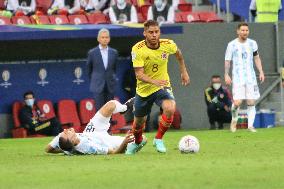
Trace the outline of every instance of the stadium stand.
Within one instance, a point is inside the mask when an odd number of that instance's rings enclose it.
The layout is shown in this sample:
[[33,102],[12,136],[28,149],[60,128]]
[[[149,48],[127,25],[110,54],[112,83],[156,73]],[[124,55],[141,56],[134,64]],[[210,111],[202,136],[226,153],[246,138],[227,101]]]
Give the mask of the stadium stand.
[[5,0],[0,0],[0,10],[5,10],[5,3],[4,5]]
[[69,24],[69,20],[68,20],[67,16],[63,15],[50,15],[49,18],[51,24],[59,25],[68,24]]
[[11,25],[12,24],[10,18],[5,17],[1,16],[0,17],[0,25]]
[[87,17],[84,15],[69,15],[68,18],[70,22],[70,24],[76,24],[74,25],[83,24],[87,24],[89,23]]
[[42,24],[49,25],[50,23],[48,16],[44,15],[36,16],[38,15],[34,15],[30,17],[30,19],[33,25],[34,24]]
[[187,23],[202,22],[206,22],[203,20],[201,20],[199,14],[195,12],[180,12],[180,15],[183,22]]
[[37,7],[37,11],[40,11],[46,14],[47,14],[47,11],[51,5],[53,1],[54,0],[36,0]]
[[183,3],[178,4],[178,10],[182,12],[191,12],[192,10],[192,4],[190,3],[185,2]]
[[19,113],[22,107],[23,107],[23,103],[19,101],[15,101],[12,105],[12,115],[14,126],[14,128],[12,130],[12,134],[13,138],[18,138],[35,137],[42,137],[46,135],[34,134],[36,135],[28,135],[28,133],[27,129],[23,128],[20,122],[19,115]]
[[223,19],[219,18],[214,12],[200,12],[198,13],[201,20],[207,22],[223,22]]
[[71,127],[77,132],[81,132],[82,130],[79,117],[78,114],[75,101],[70,99],[63,99],[58,102],[58,108],[57,115],[59,120],[62,125],[62,128],[65,129]]
[[109,19],[102,13],[97,12],[95,13],[94,13],[87,15],[88,21],[89,19],[89,23],[94,24],[106,24],[110,23]]
[[175,23],[182,23],[183,21],[181,14],[181,12],[176,12],[175,15]]
[[45,118],[50,119],[55,117],[55,113],[54,109],[53,104],[50,100],[39,100],[37,103],[37,105],[41,112],[44,113],[45,117]]
[[141,8],[140,6],[138,10],[142,15],[144,19],[147,19],[148,10],[151,5],[149,4],[144,4],[146,5],[142,5]]
[[79,115],[81,123],[82,128],[83,126],[82,130],[84,130],[84,129],[89,122],[91,118],[95,115],[96,111],[95,105],[95,101],[92,99],[87,98],[85,99],[80,100],[78,108]]
[[19,25],[32,24],[32,23],[29,17],[27,16],[15,16],[13,17],[12,18],[12,23],[15,24]]
[[146,20],[147,19],[143,17],[142,13],[138,12],[137,11],[138,23],[144,23]]

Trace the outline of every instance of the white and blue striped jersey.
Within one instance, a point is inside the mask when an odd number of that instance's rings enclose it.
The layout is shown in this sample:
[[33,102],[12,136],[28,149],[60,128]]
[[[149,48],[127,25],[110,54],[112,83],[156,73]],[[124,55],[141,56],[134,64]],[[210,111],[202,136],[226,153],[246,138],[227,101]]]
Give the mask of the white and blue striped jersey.
[[[80,141],[80,143],[74,147],[75,150],[83,154],[96,154],[98,155],[103,154],[107,154],[109,149],[107,145],[106,144],[105,145],[103,140],[99,140],[102,138],[100,137],[98,138],[93,135],[92,135],[85,133],[76,133],[76,134]],[[50,146],[55,149],[60,149],[59,144],[59,136],[58,134],[49,144]],[[71,154],[67,152],[63,152],[68,155]]]
[[238,38],[237,38],[233,40],[228,44],[225,56],[225,60],[227,61],[231,61],[232,63],[232,76],[233,84],[244,85],[246,84],[257,85],[257,81],[254,69],[254,58],[253,53],[257,51],[258,47],[257,42],[253,40],[248,38],[247,39],[244,43],[239,42]]

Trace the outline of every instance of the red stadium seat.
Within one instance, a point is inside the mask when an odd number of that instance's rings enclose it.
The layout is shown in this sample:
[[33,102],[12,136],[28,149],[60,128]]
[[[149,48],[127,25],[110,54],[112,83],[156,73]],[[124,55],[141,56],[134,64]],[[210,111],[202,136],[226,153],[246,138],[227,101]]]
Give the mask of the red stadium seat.
[[47,13],[47,11],[53,2],[53,0],[36,0],[37,10],[41,11],[45,13]]
[[16,16],[12,17],[12,23],[15,24],[19,25],[32,24],[31,21],[28,16]]
[[190,3],[181,3],[179,4],[178,5],[178,10],[182,11],[183,12],[191,12],[192,10],[192,4]]
[[77,111],[76,104],[74,100],[64,99],[65,100],[60,100],[58,103],[58,113],[57,111],[58,118],[60,122],[62,125],[63,129],[70,128],[68,127],[73,127],[76,132],[81,132],[81,126],[79,118]]
[[19,101],[15,101],[12,105],[12,113],[14,125],[14,128],[20,128],[21,126],[20,120],[19,117],[19,113],[22,107],[23,107],[23,103]]
[[5,17],[1,16],[0,17],[0,25],[11,25],[12,24],[10,18]]
[[82,127],[84,127],[81,129],[85,129],[83,128],[88,124],[90,120],[95,114],[96,113],[95,102],[93,99],[82,99],[79,103],[79,115],[81,122]]
[[138,23],[144,23],[145,22],[147,18],[144,18],[142,14],[143,13],[139,13],[138,11],[137,15],[138,19]]
[[37,103],[38,108],[40,109],[41,113],[43,113],[47,119],[50,119],[55,117],[55,113],[54,109],[53,104],[50,100],[39,100]]
[[115,134],[124,132],[122,131],[123,127],[127,124],[126,123],[124,116],[119,113],[115,113],[117,114],[113,114],[112,117],[112,121],[114,124],[112,125],[110,131],[111,129],[111,133]]
[[52,24],[58,25],[69,24],[69,20],[68,20],[67,16],[63,15],[50,15],[49,17],[51,25]]
[[5,4],[4,5],[5,0],[0,0],[0,10],[5,10],[6,9]]
[[89,23],[94,24],[108,24],[109,22],[106,16],[107,15],[102,14],[104,13],[94,12],[96,13],[89,14],[87,15],[89,22]]
[[12,115],[13,119],[14,127],[12,130],[12,134],[13,138],[18,138],[35,137],[42,137],[45,135],[34,134],[36,135],[28,135],[28,131],[24,128],[21,127],[21,125],[19,117],[19,113],[22,107],[23,107],[23,103],[19,101],[15,101],[12,106]]
[[147,20],[148,10],[151,5],[149,4],[146,4],[142,5],[139,9],[144,19]]
[[175,15],[175,23],[182,23],[183,21],[182,17],[180,13],[181,12],[176,12]]
[[69,15],[68,18],[70,22],[70,24],[76,24],[74,25],[83,24],[87,24],[89,23],[87,17],[84,15]]
[[200,18],[198,13],[192,12],[180,12],[180,14],[182,18],[183,22],[189,23],[198,22],[204,22],[206,21],[202,21]]
[[154,1],[150,0],[144,0],[142,4],[140,4],[139,5],[138,0],[131,0],[131,2],[129,2],[137,8],[139,8],[144,5],[149,5],[153,4]]
[[32,23],[35,24],[43,24],[47,25],[51,23],[50,22],[48,16],[44,15],[36,16],[38,15],[34,15],[30,17]]
[[198,13],[201,20],[207,22],[223,22],[224,20],[218,17],[216,13],[214,12],[200,12]]

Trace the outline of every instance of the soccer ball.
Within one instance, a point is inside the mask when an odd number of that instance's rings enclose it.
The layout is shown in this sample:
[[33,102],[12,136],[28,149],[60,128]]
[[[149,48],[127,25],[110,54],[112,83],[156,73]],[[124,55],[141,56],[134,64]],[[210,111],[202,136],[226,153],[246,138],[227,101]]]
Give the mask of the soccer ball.
[[182,137],[179,142],[179,146],[178,146],[181,153],[196,153],[198,152],[200,147],[199,142],[197,138],[191,135],[187,135],[183,137]]

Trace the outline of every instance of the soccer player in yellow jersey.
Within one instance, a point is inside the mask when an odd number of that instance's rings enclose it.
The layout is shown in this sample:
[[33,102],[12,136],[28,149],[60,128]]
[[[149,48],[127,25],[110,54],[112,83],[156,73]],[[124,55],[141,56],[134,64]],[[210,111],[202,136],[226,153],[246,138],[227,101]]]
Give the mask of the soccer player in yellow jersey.
[[132,47],[132,60],[137,80],[136,94],[134,104],[134,121],[132,130],[135,137],[135,143],[128,144],[126,154],[134,154],[143,147],[141,143],[143,139],[142,134],[148,113],[149,113],[154,102],[164,110],[160,120],[158,130],[153,143],[158,152],[165,153],[166,149],[162,139],[163,136],[170,126],[173,120],[173,115],[175,111],[175,102],[170,83],[170,79],[168,74],[167,67],[169,55],[174,54],[178,61],[181,74],[181,83],[185,86],[189,84],[190,80],[185,64],[184,59],[181,52],[173,41],[168,39],[160,39],[160,28],[157,22],[152,20],[149,20],[144,23],[144,32],[145,40],[139,42]]

